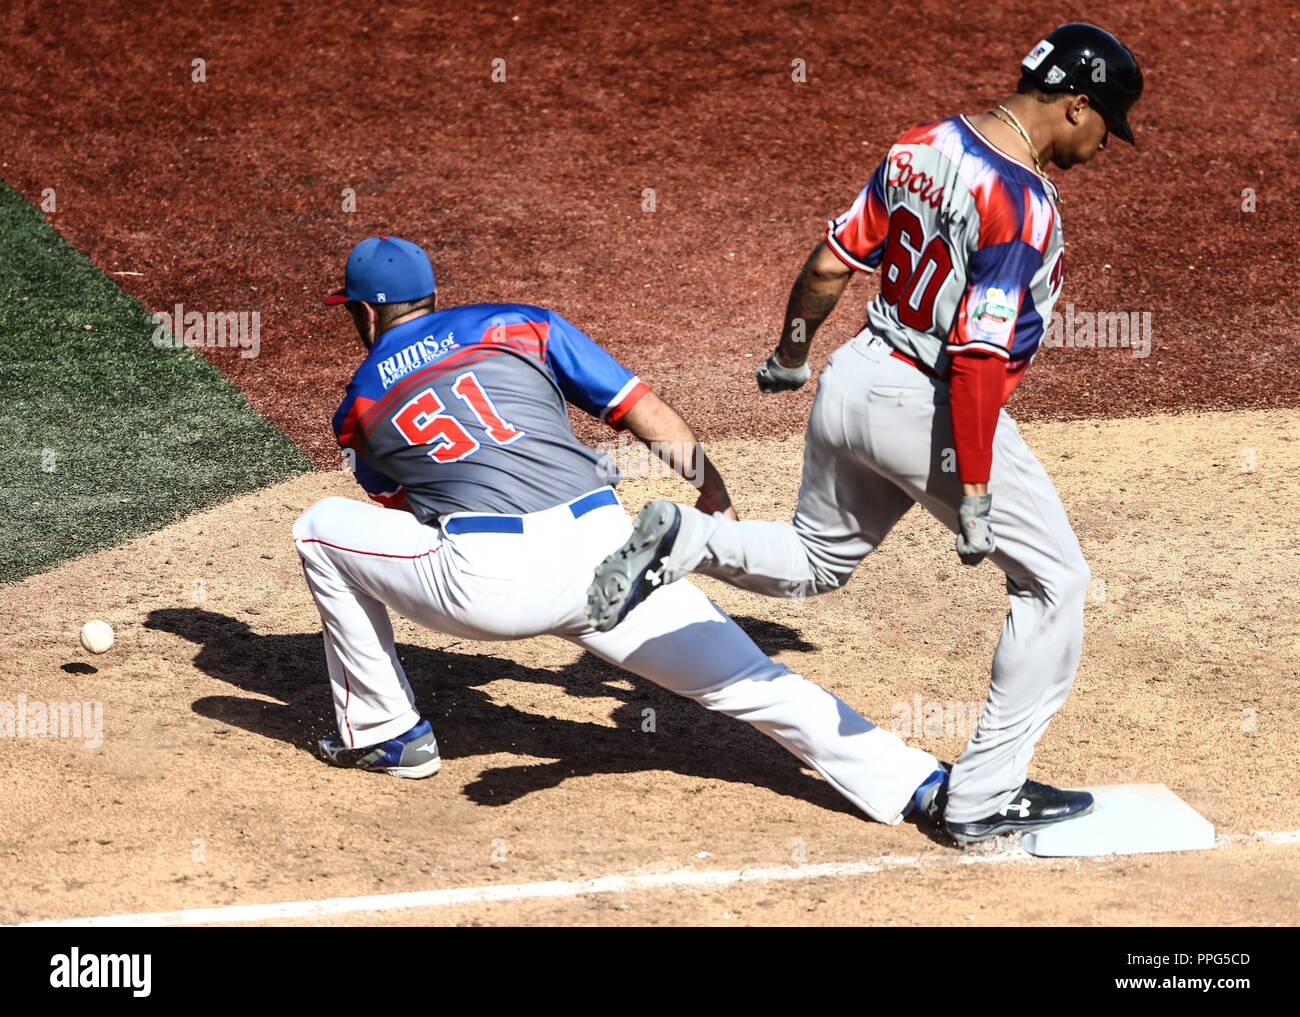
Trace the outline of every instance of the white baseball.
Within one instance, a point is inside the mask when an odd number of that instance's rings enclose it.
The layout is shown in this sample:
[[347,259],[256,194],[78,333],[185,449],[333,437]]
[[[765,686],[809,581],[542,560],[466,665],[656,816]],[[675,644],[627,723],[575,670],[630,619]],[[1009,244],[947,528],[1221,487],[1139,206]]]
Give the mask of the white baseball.
[[114,643],[114,632],[110,624],[105,621],[96,619],[88,621],[84,624],[80,632],[80,642],[85,649],[94,654],[101,654],[107,652]]

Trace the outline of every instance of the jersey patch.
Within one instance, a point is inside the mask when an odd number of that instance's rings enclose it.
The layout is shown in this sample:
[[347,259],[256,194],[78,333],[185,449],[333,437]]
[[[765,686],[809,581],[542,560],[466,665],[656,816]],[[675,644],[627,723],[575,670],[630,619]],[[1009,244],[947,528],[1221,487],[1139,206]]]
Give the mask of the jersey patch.
[[1054,49],[1054,44],[1044,39],[1031,49],[1022,62],[1022,67],[1029,70],[1036,70],[1042,62]]
[[449,333],[441,339],[433,335],[428,335],[407,346],[378,362],[376,366],[380,382],[385,389],[390,388],[394,383],[413,371],[432,363],[449,352],[460,348],[453,333]]
[[977,327],[997,331],[1008,330],[1017,313],[1017,309],[1010,301],[1010,297],[998,287],[991,287],[985,291],[983,298],[977,305],[973,315]]

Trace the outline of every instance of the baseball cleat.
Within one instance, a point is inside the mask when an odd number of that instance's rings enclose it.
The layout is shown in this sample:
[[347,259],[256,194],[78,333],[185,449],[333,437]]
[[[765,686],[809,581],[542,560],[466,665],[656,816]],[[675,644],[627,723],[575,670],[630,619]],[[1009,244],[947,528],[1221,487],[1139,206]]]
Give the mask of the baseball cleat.
[[951,765],[940,761],[937,769],[932,772],[914,792],[911,802],[904,813],[905,817],[916,813],[917,820],[936,826],[941,825],[946,804],[948,782],[950,778]]
[[426,778],[439,772],[441,761],[436,740],[428,720],[422,720],[404,734],[376,745],[360,748],[348,748],[335,738],[326,737],[319,740],[318,746],[324,759],[335,766],[362,769],[412,779]]
[[608,632],[621,622],[630,611],[661,585],[666,556],[670,553],[679,530],[681,513],[674,503],[662,500],[656,500],[647,504],[638,515],[632,534],[622,547],[606,558],[596,569],[588,592],[586,613],[589,622],[596,631]]
[[1027,780],[1015,794],[1007,805],[989,817],[975,822],[957,822],[945,819],[944,825],[948,833],[961,845],[983,841],[1006,833],[1020,833],[1087,815],[1094,807],[1094,797],[1088,792],[1057,789],[1049,785]]

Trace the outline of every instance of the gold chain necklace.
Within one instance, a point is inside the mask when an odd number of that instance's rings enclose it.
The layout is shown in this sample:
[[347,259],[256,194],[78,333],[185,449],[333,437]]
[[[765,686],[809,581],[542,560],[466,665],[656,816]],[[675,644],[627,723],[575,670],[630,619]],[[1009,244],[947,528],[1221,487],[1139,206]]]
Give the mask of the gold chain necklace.
[[[1037,174],[1044,180],[1050,183],[1050,180],[1044,170],[1036,148],[1028,133],[1014,113],[1003,104],[999,104],[996,109],[1010,119],[1003,120],[1016,131],[1025,142],[1032,157]],[[992,115],[997,116],[996,112]]]

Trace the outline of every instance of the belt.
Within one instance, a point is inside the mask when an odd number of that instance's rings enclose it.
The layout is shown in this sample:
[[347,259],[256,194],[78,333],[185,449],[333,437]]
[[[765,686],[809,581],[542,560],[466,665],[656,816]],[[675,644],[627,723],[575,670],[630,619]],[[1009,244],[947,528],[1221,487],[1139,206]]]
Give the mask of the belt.
[[925,364],[903,353],[896,349],[891,349],[890,355],[899,360],[910,365],[925,374],[937,380],[945,380]]
[[[499,533],[522,534],[524,530],[524,515],[457,515],[442,524],[443,532],[450,534],[477,533]],[[568,504],[567,508],[575,520],[600,507],[619,504],[613,489],[605,488],[586,495]]]

